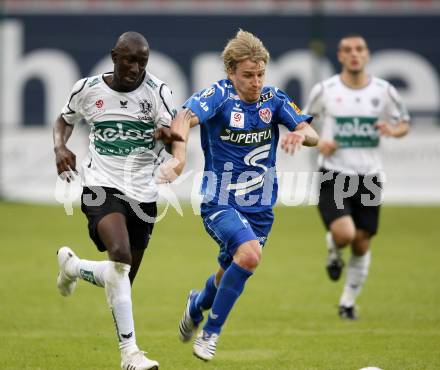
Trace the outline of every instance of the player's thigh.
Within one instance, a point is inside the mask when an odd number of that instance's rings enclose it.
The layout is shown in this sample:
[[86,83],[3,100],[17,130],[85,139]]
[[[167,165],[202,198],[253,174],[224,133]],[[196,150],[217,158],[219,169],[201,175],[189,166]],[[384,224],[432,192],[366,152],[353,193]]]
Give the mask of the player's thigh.
[[367,232],[371,237],[377,234],[379,226],[380,205],[374,206],[365,206],[361,205],[356,208],[353,214],[353,218],[356,229],[363,230]]
[[225,207],[213,209],[203,215],[203,220],[204,226],[209,235],[217,242],[220,248],[220,251],[218,259],[220,265],[224,270],[229,266],[238,247],[242,244],[250,240],[258,240],[249,222],[245,217],[232,207]]
[[370,236],[374,236],[378,230],[379,224],[380,208],[381,210],[380,202],[368,202],[367,200],[379,198],[381,199],[382,193],[382,185],[379,181],[377,176],[373,176],[372,181],[376,186],[375,194],[363,184],[365,183],[360,184],[359,191],[356,198],[356,201],[353,205],[353,210],[352,214],[356,229],[367,231]]
[[251,226],[254,232],[261,247],[264,247],[266,243],[274,221],[274,215],[272,209],[264,210],[258,212],[251,213],[249,212],[241,212],[242,215],[247,219]]
[[97,247],[99,251],[106,251],[107,247],[101,238],[98,231],[98,225],[105,216],[115,213],[126,216],[126,211],[124,206],[120,199],[114,196],[118,193],[116,189],[101,187],[84,187],[81,198],[81,209],[88,219],[88,225],[89,235]]
[[337,188],[335,191],[335,179],[331,179],[322,182],[320,189],[318,207],[319,212],[322,220],[327,230],[330,230],[330,225],[335,221],[345,216],[350,216],[352,211],[351,206],[351,198],[344,198],[343,201],[342,207],[339,208],[340,204],[336,204],[335,195],[339,190]]
[[146,249],[153,232],[155,221],[157,214],[157,206],[155,202],[149,203],[138,203],[139,208],[133,210],[130,203],[125,204],[130,209],[127,209],[127,226],[129,234],[131,249],[140,250]]

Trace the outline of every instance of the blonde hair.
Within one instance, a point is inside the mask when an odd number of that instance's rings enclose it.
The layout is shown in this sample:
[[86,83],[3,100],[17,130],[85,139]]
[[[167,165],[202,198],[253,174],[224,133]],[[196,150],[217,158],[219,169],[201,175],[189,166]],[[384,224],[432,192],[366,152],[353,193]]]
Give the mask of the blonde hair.
[[238,63],[248,59],[254,62],[258,62],[262,61],[267,65],[270,58],[270,54],[263,44],[262,41],[251,33],[239,29],[239,30],[233,39],[229,40],[222,53],[222,56],[224,64],[224,68],[226,73],[230,70],[234,71]]

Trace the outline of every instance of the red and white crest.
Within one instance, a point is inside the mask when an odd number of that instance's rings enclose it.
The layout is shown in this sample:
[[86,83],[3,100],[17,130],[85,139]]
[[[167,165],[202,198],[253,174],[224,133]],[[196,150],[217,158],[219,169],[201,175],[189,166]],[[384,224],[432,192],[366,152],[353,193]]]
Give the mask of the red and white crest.
[[230,123],[230,127],[240,128],[244,128],[244,113],[240,112],[236,112],[232,111],[231,114]]
[[262,121],[268,124],[271,122],[272,117],[272,113],[270,109],[269,108],[259,109],[259,115]]

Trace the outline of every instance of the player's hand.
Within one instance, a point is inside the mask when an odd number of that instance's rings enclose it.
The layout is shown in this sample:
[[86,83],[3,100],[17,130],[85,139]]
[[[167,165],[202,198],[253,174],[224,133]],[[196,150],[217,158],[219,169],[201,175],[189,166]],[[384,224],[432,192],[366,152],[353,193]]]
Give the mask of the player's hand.
[[184,137],[179,133],[169,128],[163,127],[157,127],[155,131],[155,139],[163,141],[164,144],[170,144],[174,141],[184,141]]
[[336,141],[332,140],[319,140],[318,144],[317,146],[320,153],[326,157],[330,156],[336,151],[338,147],[338,143]]
[[55,149],[57,172],[60,177],[68,182],[73,181],[74,179],[74,175],[78,175],[76,168],[76,157],[74,153],[70,151],[66,146],[59,148]]
[[300,149],[305,139],[304,135],[298,132],[289,132],[283,136],[281,140],[281,147],[287,154],[292,155]]
[[170,183],[177,179],[178,175],[175,169],[179,164],[179,160],[173,157],[168,160],[160,165],[156,173],[155,179],[156,183],[161,184],[165,184]]
[[390,123],[382,121],[375,123],[375,126],[378,130],[381,136],[385,136],[387,137],[394,136],[394,127]]

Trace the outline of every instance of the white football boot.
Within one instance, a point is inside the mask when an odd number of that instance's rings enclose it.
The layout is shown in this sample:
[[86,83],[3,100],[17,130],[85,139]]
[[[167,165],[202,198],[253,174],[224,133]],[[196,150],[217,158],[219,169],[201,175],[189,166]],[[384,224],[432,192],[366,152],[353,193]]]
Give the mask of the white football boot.
[[62,296],[67,296],[71,295],[75,288],[77,283],[77,278],[73,278],[68,272],[71,264],[76,263],[79,259],[72,250],[68,247],[64,246],[57,251],[57,255],[59,267],[59,273],[57,279],[57,286],[59,291]]
[[122,350],[121,355],[121,370],[159,370],[159,364],[157,361],[149,359],[145,356],[145,352],[142,351],[137,348],[134,350],[126,351]]
[[187,302],[185,309],[179,324],[179,337],[182,342],[188,342],[194,336],[196,332],[200,322],[196,323],[190,315],[190,305],[193,299],[196,297],[199,292],[195,290],[191,290],[188,295]]
[[205,360],[203,361],[208,361],[212,360],[215,354],[217,344],[219,335],[215,333],[209,333],[203,330],[201,330],[194,342],[193,349],[193,354],[200,359]]

